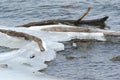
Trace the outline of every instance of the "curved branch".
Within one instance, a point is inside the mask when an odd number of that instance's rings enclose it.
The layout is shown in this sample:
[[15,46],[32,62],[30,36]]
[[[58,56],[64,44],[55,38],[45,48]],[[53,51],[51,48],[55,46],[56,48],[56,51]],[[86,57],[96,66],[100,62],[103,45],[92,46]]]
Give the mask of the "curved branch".
[[37,37],[26,33],[13,31],[12,30],[8,30],[0,29],[0,32],[4,33],[11,36],[22,37],[23,37],[27,40],[34,40],[36,43],[37,41],[37,43],[39,46],[41,52],[45,51],[45,48],[43,47],[42,40],[41,39]]

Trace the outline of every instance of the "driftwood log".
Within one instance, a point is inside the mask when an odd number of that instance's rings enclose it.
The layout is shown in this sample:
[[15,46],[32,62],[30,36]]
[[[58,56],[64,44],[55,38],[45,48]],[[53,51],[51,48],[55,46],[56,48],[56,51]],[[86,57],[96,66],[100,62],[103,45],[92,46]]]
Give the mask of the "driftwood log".
[[0,32],[4,33],[10,36],[22,37],[26,39],[27,40],[34,40],[36,43],[37,41],[37,43],[39,46],[41,52],[45,51],[45,48],[43,47],[42,40],[41,39],[37,37],[26,33],[13,31],[12,30],[8,30],[0,29]]
[[113,61],[120,61],[120,56],[116,56],[118,57],[113,57],[113,58],[109,60]]
[[24,27],[37,26],[48,25],[53,24],[57,24],[61,23],[62,24],[73,25],[77,26],[85,24],[88,25],[96,26],[100,26],[101,29],[105,29],[105,27],[107,27],[105,23],[105,22],[108,18],[108,16],[102,17],[104,18],[90,20],[82,20],[88,13],[90,11],[91,7],[88,7],[84,14],[78,19],[76,20],[50,20],[38,22],[32,22],[25,24],[17,26],[18,27]]
[[[75,25],[76,27],[76,20],[46,20],[48,21],[34,22],[33,22],[22,25],[16,26],[19,27],[25,27],[38,26],[46,25],[57,24],[61,23],[64,24],[71,25]],[[83,24],[95,26],[100,26],[101,29],[105,29],[106,25],[105,22],[108,18],[108,16],[106,16],[104,17],[99,19],[89,20],[83,20],[78,23],[77,26],[81,24],[82,25]]]
[[89,28],[89,32],[99,32],[103,33],[106,39],[106,41],[113,42],[120,42],[120,31],[112,31],[102,30],[90,29]]
[[[119,32],[111,31],[96,29],[94,29],[82,27],[52,27],[50,28],[44,28],[40,30],[45,31],[60,32],[80,32],[95,33],[103,33],[106,39],[106,41],[115,42],[120,42],[120,32],[118,31]],[[12,30],[8,30],[0,29],[0,32],[4,33],[11,36],[22,37],[26,39],[27,40],[33,40],[38,43],[40,50],[41,51],[45,51],[45,47],[44,49],[42,41],[41,39],[37,37],[26,33],[13,31]]]
[[40,30],[45,31],[60,32],[88,32],[90,30],[88,28],[78,27],[52,27],[48,28],[44,28]]
[[94,29],[82,27],[53,27],[49,28],[45,28],[40,30],[46,31],[59,32],[82,32],[95,33],[103,33],[106,39],[106,41],[115,42],[120,42],[120,32],[118,31],[114,31],[104,30]]

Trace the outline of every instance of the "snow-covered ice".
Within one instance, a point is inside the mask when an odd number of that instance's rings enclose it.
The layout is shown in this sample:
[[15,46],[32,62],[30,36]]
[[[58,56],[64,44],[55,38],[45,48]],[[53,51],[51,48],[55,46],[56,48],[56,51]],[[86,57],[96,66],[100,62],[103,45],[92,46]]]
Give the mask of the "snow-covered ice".
[[[59,79],[45,75],[45,74],[38,72],[38,70],[42,69],[47,68],[47,64],[43,63],[46,61],[50,61],[53,60],[56,56],[56,51],[64,50],[64,45],[58,41],[68,41],[72,39],[94,39],[98,40],[105,41],[105,38],[103,33],[93,33],[75,32],[49,32],[41,31],[39,30],[44,28],[51,27],[71,27],[73,26],[69,26],[60,24],[58,25],[52,25],[42,26],[32,27],[28,28],[20,27],[19,28],[15,27],[10,28],[10,27],[1,26],[0,29],[10,30],[14,30],[19,32],[23,32],[28,34],[33,35],[42,39],[44,43],[45,51],[46,52],[40,52],[37,43],[33,41],[25,40],[24,38],[20,38],[9,36],[3,33],[0,33],[0,46],[8,47],[14,50],[8,52],[0,53],[0,64],[7,64],[8,66],[8,68],[1,68],[0,66],[0,78],[3,80],[59,80]],[[36,56],[33,58],[31,57]],[[60,80],[62,80],[61,78]]]

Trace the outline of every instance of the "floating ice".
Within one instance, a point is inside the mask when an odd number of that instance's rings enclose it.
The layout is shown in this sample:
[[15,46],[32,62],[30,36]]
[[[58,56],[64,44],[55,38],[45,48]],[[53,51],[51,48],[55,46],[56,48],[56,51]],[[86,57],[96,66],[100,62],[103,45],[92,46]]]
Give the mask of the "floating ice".
[[[45,48],[45,52],[40,52],[37,43],[33,41],[26,40],[23,38],[14,37],[6,35],[7,34],[0,33],[0,46],[2,46],[17,49],[9,52],[5,52],[0,54],[0,64],[6,64],[8,65],[8,69],[1,69],[0,67],[0,75],[1,79],[6,80],[15,80],[13,79],[22,80],[55,80],[53,77],[48,77],[48,78],[44,76],[44,75],[39,72],[40,73],[36,72],[41,69],[47,68],[47,66],[45,63],[45,61],[49,61],[53,60],[56,56],[56,51],[64,50],[64,45],[59,41],[68,41],[72,39],[94,39],[102,41],[106,41],[105,40],[103,33],[93,33],[75,32],[49,32],[41,31],[39,30],[44,28],[51,27],[58,27],[56,26],[63,27],[71,27],[73,26],[61,25],[49,25],[45,26],[41,26],[26,28],[20,27],[22,28],[12,27],[13,28],[7,27],[3,27],[5,26],[0,27],[0,29],[10,30],[19,31],[17,32],[22,32],[33,35],[42,39]],[[57,80],[59,79],[55,79]]]

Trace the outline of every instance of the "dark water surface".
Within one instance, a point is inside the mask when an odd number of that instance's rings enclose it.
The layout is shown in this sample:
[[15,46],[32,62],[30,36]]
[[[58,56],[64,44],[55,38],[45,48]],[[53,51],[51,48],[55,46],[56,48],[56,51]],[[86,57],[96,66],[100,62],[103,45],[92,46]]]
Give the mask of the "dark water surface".
[[[83,12],[85,11],[88,6],[92,6],[92,10],[90,12],[84,19],[91,19],[100,18],[106,15],[110,17],[107,21],[107,25],[111,27],[111,31],[112,30],[120,31],[120,1],[118,0],[0,0],[0,25],[2,25],[12,27],[26,23],[36,21],[40,21],[54,19],[78,19]],[[84,43],[78,43],[79,45],[80,46],[76,49],[71,48],[71,47],[68,43],[66,46],[67,50],[58,53],[57,57],[54,61],[50,63],[48,68],[44,73],[54,76],[62,78],[66,78],[72,80],[120,80],[120,62],[113,62],[108,59],[110,59],[115,56],[116,56],[120,55],[120,43],[106,43],[102,42],[96,43],[90,42],[86,42]],[[76,56],[77,58],[70,60],[66,59],[65,56],[68,55]],[[6,51],[6,48],[4,48],[0,47],[0,52]]]
[[[61,51],[57,53],[57,56],[55,60],[48,64],[49,66],[45,72],[44,73],[54,76],[62,78],[66,78],[70,80],[120,80],[120,62],[113,62],[109,60],[115,56],[116,56],[120,55],[120,44],[116,43],[100,42],[80,42],[76,45],[78,45],[78,47],[77,49],[72,47],[70,43],[67,43],[64,51]],[[68,55],[70,57],[76,57],[72,59],[68,59]]]

